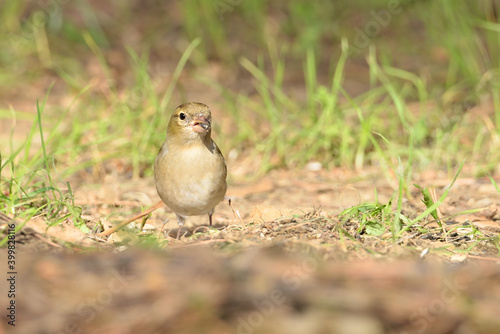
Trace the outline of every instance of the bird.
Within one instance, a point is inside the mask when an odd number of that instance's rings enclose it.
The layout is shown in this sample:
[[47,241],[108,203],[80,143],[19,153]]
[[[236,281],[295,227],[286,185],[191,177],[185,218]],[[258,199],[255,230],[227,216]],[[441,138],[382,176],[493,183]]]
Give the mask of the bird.
[[188,102],[177,107],[172,114],[167,127],[166,138],[157,155],[154,164],[154,178],[157,191],[160,198],[176,215],[179,227],[177,236],[179,240],[181,230],[188,216],[192,216],[208,214],[209,218],[209,225],[212,226],[212,217],[214,213],[215,206],[224,199],[227,188],[227,169],[224,157],[217,145],[211,137],[212,123],[211,111],[207,105],[197,102]]

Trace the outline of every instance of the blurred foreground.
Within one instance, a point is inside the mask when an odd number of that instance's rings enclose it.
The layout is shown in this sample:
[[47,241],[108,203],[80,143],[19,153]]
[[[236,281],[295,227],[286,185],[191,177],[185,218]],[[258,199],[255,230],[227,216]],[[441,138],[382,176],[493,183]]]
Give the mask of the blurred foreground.
[[[348,333],[496,333],[500,327],[500,284],[500,265],[483,261],[451,266],[429,262],[383,261],[339,262],[321,260],[308,244],[282,243],[249,248],[231,257],[226,257],[206,246],[184,247],[164,252],[134,250],[116,254],[110,252],[87,254],[48,253],[19,257],[19,284],[17,333],[236,333],[240,334],[281,333],[297,334]],[[3,321],[1,325],[10,332],[12,328]],[[2,251],[2,264],[6,254]]]

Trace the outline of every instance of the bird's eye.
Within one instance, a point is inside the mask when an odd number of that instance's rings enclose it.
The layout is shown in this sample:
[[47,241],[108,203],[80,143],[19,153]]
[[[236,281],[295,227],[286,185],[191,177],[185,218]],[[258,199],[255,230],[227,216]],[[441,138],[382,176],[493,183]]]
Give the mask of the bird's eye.
[[184,120],[186,117],[186,115],[185,114],[181,112],[179,115],[180,120]]

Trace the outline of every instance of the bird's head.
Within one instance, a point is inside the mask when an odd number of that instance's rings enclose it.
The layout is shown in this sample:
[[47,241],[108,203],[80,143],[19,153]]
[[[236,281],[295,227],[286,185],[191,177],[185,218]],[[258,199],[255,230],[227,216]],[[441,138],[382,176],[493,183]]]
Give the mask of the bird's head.
[[206,137],[210,138],[211,130],[211,112],[208,106],[202,103],[190,102],[181,105],[177,107],[171,117],[168,127],[168,136],[177,138],[181,140],[187,141],[200,139],[203,141]]

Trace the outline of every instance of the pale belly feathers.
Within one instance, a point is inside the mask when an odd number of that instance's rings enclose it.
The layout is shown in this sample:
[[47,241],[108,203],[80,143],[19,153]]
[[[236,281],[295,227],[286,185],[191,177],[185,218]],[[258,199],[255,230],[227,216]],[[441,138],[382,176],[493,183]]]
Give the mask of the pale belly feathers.
[[[174,155],[166,153],[161,160],[155,162],[155,176],[158,192],[161,198],[170,209],[177,213],[185,216],[200,215],[210,213],[217,204],[224,198],[226,190],[226,168],[222,157],[212,153],[205,147],[199,146],[184,150]],[[187,168],[183,168],[179,166],[190,166]],[[162,178],[158,173],[163,173]],[[162,168],[158,168],[160,163]]]

